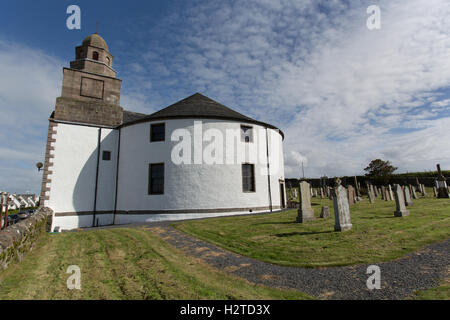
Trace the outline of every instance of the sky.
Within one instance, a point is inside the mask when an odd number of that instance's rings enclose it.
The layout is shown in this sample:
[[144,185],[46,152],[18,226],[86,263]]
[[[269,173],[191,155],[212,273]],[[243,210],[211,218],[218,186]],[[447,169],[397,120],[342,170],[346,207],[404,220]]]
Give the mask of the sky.
[[[371,160],[378,158],[388,160],[402,172],[434,170],[438,162],[444,171],[450,167],[450,0],[284,0],[110,1],[39,1],[5,0],[0,3],[0,191],[39,193],[42,174],[35,167],[36,162],[44,162],[44,158],[49,116],[61,91],[62,71],[74,59],[75,49],[86,36],[97,31],[106,40],[114,59],[114,67],[122,81],[121,104],[127,110],[145,113],[152,113],[194,93],[199,92],[243,114],[279,127],[285,134],[284,144],[285,174],[287,178],[300,177],[302,161],[306,177],[360,175]],[[81,8],[81,30],[70,30],[66,27],[67,7],[74,4]],[[381,29],[369,30],[366,22],[369,17],[367,8],[374,4],[379,6],[381,14]]]

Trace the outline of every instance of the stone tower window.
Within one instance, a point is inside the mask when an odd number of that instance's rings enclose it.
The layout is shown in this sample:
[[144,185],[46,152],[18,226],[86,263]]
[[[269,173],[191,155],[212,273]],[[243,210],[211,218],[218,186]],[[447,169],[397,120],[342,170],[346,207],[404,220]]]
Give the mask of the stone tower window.
[[94,60],[98,61],[99,59],[99,53],[96,51],[94,51],[92,55],[93,60]]
[[108,66],[111,66],[110,59],[109,57],[106,57],[106,61]]

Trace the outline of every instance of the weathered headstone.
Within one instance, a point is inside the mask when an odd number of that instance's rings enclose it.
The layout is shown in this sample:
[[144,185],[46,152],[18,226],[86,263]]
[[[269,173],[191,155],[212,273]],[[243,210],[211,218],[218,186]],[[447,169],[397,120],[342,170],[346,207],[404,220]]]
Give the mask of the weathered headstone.
[[321,218],[329,218],[330,216],[329,207],[327,206],[323,206],[321,209],[320,219]]
[[342,186],[339,177],[336,181],[336,185],[333,191],[333,198],[335,221],[335,228],[334,226],[335,231],[342,231],[351,230],[352,226],[350,218],[350,210],[348,202],[348,197],[346,188]]
[[446,182],[446,178],[443,175],[441,171],[440,164],[437,164],[438,177],[436,181],[437,192],[438,194],[438,198],[450,198],[449,190]]
[[401,217],[409,215],[409,211],[407,210],[406,209],[405,201],[403,193],[403,191],[400,185],[396,184],[394,186],[394,190],[396,205],[396,211],[394,212],[394,216],[397,217]]
[[408,186],[404,186],[403,189],[405,202],[406,206],[412,206],[413,204],[411,197],[409,188]]
[[386,194],[386,188],[385,186],[381,186],[381,196],[382,200],[383,200],[387,201]]
[[375,198],[373,186],[368,184],[367,185],[367,189],[369,201],[372,205],[375,202]]
[[311,206],[310,195],[310,186],[308,182],[304,181],[302,181],[299,185],[299,198],[300,202],[298,210],[297,222],[302,223],[307,221],[314,220],[314,212]]
[[409,185],[410,191],[413,199],[418,199],[418,197],[416,193],[415,187],[411,185]]
[[374,194],[375,197],[378,197],[378,189],[375,185],[375,187],[372,185],[371,184]]
[[426,196],[426,191],[425,186],[423,183],[421,186],[421,190],[422,196]]
[[354,176],[355,190],[355,198],[359,198],[361,196],[360,189],[357,178],[358,177]]
[[352,185],[349,185],[347,189],[348,197],[348,203],[349,205],[353,205],[355,202],[355,190]]
[[322,187],[319,189],[320,193],[320,198],[323,199],[324,197],[323,187]]
[[393,201],[394,200],[394,196],[392,188],[390,184],[388,186],[390,201]]
[[434,197],[438,198],[438,194],[437,187],[433,187]]

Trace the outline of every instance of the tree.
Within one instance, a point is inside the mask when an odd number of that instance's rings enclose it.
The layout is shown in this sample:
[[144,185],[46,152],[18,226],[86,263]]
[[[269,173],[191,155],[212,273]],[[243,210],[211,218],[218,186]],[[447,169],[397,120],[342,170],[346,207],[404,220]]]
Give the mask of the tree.
[[390,162],[389,161],[385,161],[381,159],[375,159],[377,160],[372,160],[370,163],[364,170],[368,172],[366,176],[370,177],[374,182],[383,184],[387,184],[390,178],[394,171],[398,169],[397,167],[392,166]]

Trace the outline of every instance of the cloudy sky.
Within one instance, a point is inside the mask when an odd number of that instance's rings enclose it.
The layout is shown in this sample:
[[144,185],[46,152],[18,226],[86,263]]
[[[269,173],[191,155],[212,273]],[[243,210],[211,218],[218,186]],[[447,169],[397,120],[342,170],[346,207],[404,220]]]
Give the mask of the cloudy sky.
[[[43,162],[48,119],[61,88],[62,68],[74,59],[74,46],[81,44],[83,38],[98,29],[115,57],[114,66],[123,82],[121,104],[126,109],[146,113],[151,113],[196,92],[206,95],[242,113],[281,128],[285,132],[284,152],[287,177],[299,177],[302,160],[305,166],[305,175],[311,177],[362,174],[369,161],[376,158],[388,159],[399,168],[398,172],[434,170],[437,162],[445,169],[450,169],[450,2],[446,0],[260,0],[150,1],[26,1],[1,1],[0,11],[0,190],[39,193],[41,174],[34,168],[37,161]],[[81,30],[67,30],[66,25],[66,9],[72,3],[81,7]],[[381,30],[367,29],[367,7],[376,3],[381,8]]]

